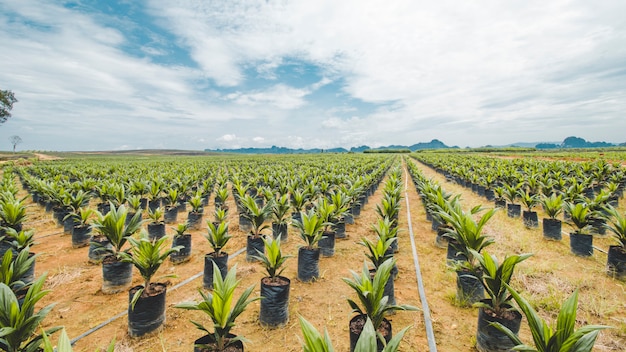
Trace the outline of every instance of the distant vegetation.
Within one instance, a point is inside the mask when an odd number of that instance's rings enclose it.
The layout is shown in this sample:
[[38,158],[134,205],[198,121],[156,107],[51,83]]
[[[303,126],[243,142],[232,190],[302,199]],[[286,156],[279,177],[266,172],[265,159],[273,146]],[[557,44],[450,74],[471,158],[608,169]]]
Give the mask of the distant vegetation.
[[618,145],[612,143],[604,142],[591,142],[579,137],[571,136],[566,138],[561,144],[545,143],[540,143],[536,145],[536,149],[550,149],[573,148],[601,148],[617,146],[626,146],[626,142]]
[[393,145],[376,148],[372,148],[365,145],[348,149],[342,148],[322,149],[318,148],[308,149],[296,149],[273,146],[269,148],[248,148],[226,149],[219,149],[213,150],[209,149],[205,149],[206,152],[239,153],[237,154],[306,154],[329,153],[354,153],[378,151],[390,152],[392,150],[400,150],[399,153],[407,152],[411,152],[419,150],[432,149],[440,149],[459,148],[457,147],[450,147],[436,139],[434,139],[429,142],[422,142],[414,144],[410,146],[398,145]]

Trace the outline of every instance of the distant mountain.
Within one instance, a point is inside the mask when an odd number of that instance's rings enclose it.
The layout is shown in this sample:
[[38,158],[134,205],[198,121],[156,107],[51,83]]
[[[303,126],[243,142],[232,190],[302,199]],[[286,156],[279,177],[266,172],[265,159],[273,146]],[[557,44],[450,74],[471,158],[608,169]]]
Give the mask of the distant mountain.
[[[535,148],[540,149],[545,149],[568,148],[594,148],[609,147],[616,146],[616,144],[605,142],[591,142],[579,137],[572,136],[565,138],[563,142],[559,144],[553,143],[540,143],[535,145]],[[622,143],[620,145],[626,145],[626,143]]]
[[[350,152],[357,153],[372,149],[371,147],[365,145],[357,147],[352,147],[349,151],[344,148],[320,149],[321,148],[307,149],[295,149],[273,146],[269,148],[248,148],[226,149],[219,149],[213,150],[209,149],[205,149],[206,152],[236,153],[239,154],[304,154],[327,153],[343,153]],[[410,146],[394,145],[376,148],[373,150],[380,150],[391,149],[395,150],[400,149],[408,149],[412,151],[427,149],[441,149],[450,148],[442,142],[436,139],[434,139],[427,143],[418,143]]]
[[411,151],[427,149],[444,149],[451,148],[442,142],[437,139],[434,139],[427,143],[418,143],[408,147]]

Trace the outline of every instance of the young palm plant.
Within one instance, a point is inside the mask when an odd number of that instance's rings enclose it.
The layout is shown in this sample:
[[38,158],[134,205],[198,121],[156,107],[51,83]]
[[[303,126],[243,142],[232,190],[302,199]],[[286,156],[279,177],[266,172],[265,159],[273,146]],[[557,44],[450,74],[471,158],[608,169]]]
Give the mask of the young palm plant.
[[245,216],[251,221],[252,229],[247,238],[246,257],[246,261],[255,261],[257,257],[257,251],[264,251],[263,237],[264,237],[263,231],[271,226],[265,222],[271,217],[273,202],[268,202],[262,206],[257,203],[255,198],[251,197],[250,195],[246,195],[241,201],[242,205],[245,209]]
[[525,206],[526,210],[523,211],[523,221],[524,225],[528,228],[534,228],[538,227],[538,222],[537,213],[533,209],[539,202],[539,196],[536,194],[531,194],[528,190],[522,191],[520,189],[519,196],[520,202]]
[[461,254],[461,260],[454,263],[457,275],[457,300],[462,304],[472,304],[479,301],[483,298],[484,292],[480,279],[481,273],[481,269],[474,253],[480,253],[483,249],[492,244],[494,240],[482,234],[482,230],[491,217],[495,214],[496,209],[491,209],[481,216],[477,223],[472,215],[482,210],[479,206],[475,207],[468,213],[464,212],[461,208],[459,203],[450,213],[442,213],[441,216],[446,218],[453,228],[446,233],[453,238],[457,244],[456,250]]
[[280,238],[282,242],[286,242],[288,234],[287,223],[288,225],[289,212],[291,209],[289,202],[289,196],[286,194],[284,194],[279,197],[273,202],[272,211],[272,216],[273,220],[272,225],[272,230],[274,238]]
[[350,210],[350,201],[347,195],[341,190],[336,190],[331,193],[330,200],[333,205],[335,209],[333,215],[331,219],[335,233],[336,238],[346,238],[346,217]]
[[284,270],[284,262],[292,256],[283,256],[281,249],[281,242],[279,238],[275,239],[269,237],[264,239],[265,253],[259,252],[258,260],[262,263],[268,275],[261,279],[261,290],[260,319],[261,323],[273,327],[277,327],[282,326],[288,322],[289,316],[289,302],[290,280],[281,275]]
[[294,225],[298,230],[301,239],[305,242],[305,246],[298,248],[298,279],[305,282],[311,281],[319,277],[319,259],[320,251],[317,244],[323,235],[323,229],[325,225],[322,219],[312,210],[306,213],[302,212],[300,221],[294,219]]
[[224,280],[219,274],[219,270],[215,265],[213,279],[214,285],[213,292],[206,294],[199,290],[202,300],[198,302],[189,302],[176,305],[177,308],[200,311],[206,314],[210,319],[213,325],[212,332],[202,324],[192,321],[197,328],[205,332],[207,335],[195,341],[195,347],[206,348],[212,351],[224,351],[227,346],[232,346],[243,352],[243,337],[231,334],[232,328],[236,326],[235,321],[238,316],[242,314],[247,306],[254,301],[261,298],[250,298],[255,285],[253,285],[247,288],[235,302],[234,293],[240,281],[236,279],[236,264],[227,274]]
[[352,279],[343,278],[344,282],[353,289],[357,296],[358,300],[347,299],[352,311],[358,314],[350,320],[350,333],[351,351],[353,351],[362,330],[360,327],[364,326],[368,317],[371,320],[375,331],[379,331],[387,342],[392,337],[392,329],[391,322],[385,318],[386,315],[395,311],[404,310],[418,310],[413,306],[389,304],[388,297],[384,295],[384,288],[389,279],[392,268],[396,261],[392,260],[386,260],[378,269],[372,278],[371,274],[365,262],[361,273],[352,272]]
[[191,207],[191,209],[188,213],[187,221],[191,229],[198,230],[200,227],[203,214],[204,211],[202,197],[200,194],[196,194],[189,199],[188,203]]
[[575,327],[578,304],[578,289],[573,293],[563,304],[558,315],[555,329],[546,323],[523,297],[513,289],[506,285],[510,293],[526,317],[534,342],[534,347],[524,344],[517,335],[501,324],[496,322],[494,326],[505,333],[513,342],[516,346],[513,350],[526,351],[551,352],[591,352],[600,330],[608,328],[608,326],[598,325],[586,325],[576,330]]
[[204,260],[204,270],[203,283],[204,287],[209,289],[213,287],[213,274],[214,263],[218,267],[222,278],[224,278],[228,271],[228,253],[222,251],[223,249],[232,237],[228,232],[228,222],[222,221],[218,224],[211,222],[207,222],[208,232],[205,236],[213,249],[213,252],[206,254]]
[[626,217],[619,210],[610,205],[605,208],[606,216],[606,227],[617,244],[609,246],[607,262],[607,273],[611,276],[622,280],[626,279]]
[[149,234],[153,239],[157,239],[165,236],[165,223],[163,219],[164,211],[162,207],[158,207],[154,208],[148,208],[148,218],[150,219],[150,223],[148,223],[147,228]]
[[586,203],[578,203],[574,204],[566,201],[564,208],[571,218],[566,222],[575,230],[570,233],[570,242],[571,252],[576,255],[585,257],[593,255],[593,237],[590,233],[592,214],[591,210]]
[[11,196],[12,197],[7,197],[0,202],[0,218],[3,226],[15,229],[17,231],[21,231],[23,222],[27,219],[26,208],[24,203],[24,199],[20,200],[15,198]]
[[[0,349],[9,352],[33,352],[38,351],[43,341],[42,335],[36,335],[35,331],[40,328],[41,323],[54,306],[53,304],[46,306],[35,312],[35,305],[50,292],[43,289],[46,277],[45,274],[38,278],[30,285],[22,303],[20,303],[14,292],[5,283],[0,283]],[[59,327],[45,329],[45,334],[51,334],[60,329]]]
[[[71,212],[69,216],[73,216],[75,222],[71,233],[72,239],[72,244],[73,248],[77,248],[89,245],[91,238],[91,222],[96,212],[92,209],[88,207],[80,207],[75,211]],[[128,221],[133,218],[127,218]]]
[[23,291],[25,287],[33,280],[27,277],[35,262],[36,255],[30,255],[30,250],[27,248],[16,253],[11,250],[7,251],[3,254],[0,269],[0,283],[4,284],[16,293]]
[[[325,329],[323,337],[315,327],[301,316],[299,317],[301,330],[303,337],[302,346],[304,352],[335,352],[327,330]],[[378,340],[378,336],[370,319],[368,317],[353,352],[374,352],[379,351]],[[394,352],[398,350],[401,341],[405,333],[411,327],[406,327],[401,331],[393,336],[393,337],[384,347],[380,352]]]
[[180,247],[179,251],[174,252],[170,254],[170,260],[175,264],[181,263],[189,260],[191,252],[192,241],[192,237],[190,233],[188,233],[189,227],[188,222],[183,222],[174,227],[173,228],[175,232],[173,237],[172,244],[172,248],[176,247]]
[[94,230],[107,238],[112,247],[102,248],[108,255],[102,260],[103,276],[103,282],[102,291],[107,294],[119,292],[130,286],[132,279],[132,264],[122,261],[124,247],[130,237],[142,227],[141,213],[135,214],[128,223],[126,222],[127,210],[123,204],[118,209],[111,202],[109,211],[105,216],[97,212],[97,218],[93,221],[92,226]]
[[[369,259],[373,266],[372,273],[375,273],[384,262],[388,260],[393,260],[393,252],[391,249],[391,245],[395,239],[393,238],[387,238],[384,234],[382,237],[378,236],[376,241],[374,242],[364,237],[359,244],[364,246],[367,248],[366,257]],[[397,267],[394,265],[388,280],[385,285],[385,295],[388,296],[388,301],[391,305],[396,303],[395,298],[394,277],[397,273]]]
[[507,214],[509,217],[516,218],[521,215],[521,205],[516,203],[516,202],[519,197],[519,191],[523,184],[521,183],[514,184],[504,184],[504,197],[508,200],[507,209]]
[[314,210],[318,215],[324,224],[322,237],[318,243],[321,254],[326,257],[333,256],[335,251],[335,233],[333,227],[332,218],[335,211],[335,206],[325,197],[320,197],[314,204]]
[[474,306],[479,308],[477,331],[477,347],[479,351],[500,351],[514,346],[508,337],[500,331],[494,328],[491,323],[498,322],[510,329],[515,335],[519,332],[522,316],[511,304],[513,299],[507,288],[516,265],[533,255],[531,254],[525,254],[509,256],[505,258],[503,262],[499,264],[495,256],[485,253],[481,253],[473,252],[474,257],[478,260],[482,269],[483,273],[481,282],[487,294],[488,298],[475,303]]
[[563,212],[563,196],[560,194],[553,193],[549,196],[544,196],[540,197],[540,202],[548,218],[543,218],[543,236],[547,239],[560,240],[561,238],[562,222],[556,217]]
[[131,337],[140,336],[155,330],[160,327],[165,320],[165,307],[166,285],[162,283],[153,283],[152,280],[157,271],[171,253],[179,251],[180,247],[167,248],[165,243],[167,236],[156,240],[150,240],[149,236],[146,231],[140,233],[140,238],[136,239],[132,237],[128,239],[131,245],[131,253],[121,252],[122,261],[130,263],[135,266],[140,273],[144,281],[144,285],[131,288],[130,293],[130,299],[128,312],[129,332]]

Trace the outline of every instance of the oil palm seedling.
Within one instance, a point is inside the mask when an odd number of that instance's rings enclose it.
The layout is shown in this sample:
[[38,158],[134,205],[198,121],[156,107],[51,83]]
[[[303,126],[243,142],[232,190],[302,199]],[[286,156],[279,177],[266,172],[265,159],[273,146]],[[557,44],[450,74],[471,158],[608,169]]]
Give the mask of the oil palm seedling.
[[216,227],[217,226],[222,222],[227,221],[228,215],[228,209],[224,208],[216,208],[214,212],[214,218],[213,223]]
[[166,287],[165,283],[152,282],[153,277],[170,254],[179,251],[180,247],[167,248],[165,243],[167,236],[156,240],[151,240],[147,232],[142,231],[138,240],[132,237],[127,238],[132,248],[130,252],[120,252],[122,262],[130,263],[139,271],[144,281],[143,285],[136,286],[130,289],[129,294],[128,321],[129,324],[128,329],[130,337],[137,337],[158,329],[162,325],[165,320],[165,311]]
[[[42,275],[33,282],[28,288],[21,305],[16,294],[6,285],[0,282],[0,349],[9,352],[34,352],[39,350],[43,340],[42,335],[37,335],[36,332],[40,327],[41,323],[52,309],[54,305],[48,305],[36,311],[35,309],[38,302],[50,292],[42,289],[47,275]],[[45,333],[49,335],[60,329],[59,327],[45,329]]]
[[505,187],[501,186],[494,188],[494,192],[495,200],[494,200],[496,209],[497,208],[504,208],[506,205],[505,191]]
[[621,280],[626,279],[626,216],[616,208],[610,205],[605,208],[606,216],[606,226],[609,232],[617,244],[609,246],[607,262],[607,273],[611,276]]
[[[72,231],[72,244],[73,248],[77,248],[87,246],[92,238],[91,233],[91,222],[96,213],[96,211],[88,207],[81,207],[75,212],[70,213],[68,216],[73,216],[74,220],[74,223]],[[128,220],[133,218],[127,219]]]
[[261,279],[261,297],[259,321],[263,324],[272,327],[278,327],[283,326],[289,321],[289,299],[290,285],[291,281],[286,277],[281,275],[284,270],[284,265],[287,259],[291,257],[283,255],[281,249],[281,242],[280,238],[267,237],[264,240],[265,249],[264,253],[260,253],[258,259],[262,264],[268,276]]
[[538,219],[537,212],[532,209],[539,204],[539,195],[532,193],[531,194],[528,190],[522,191],[520,189],[519,196],[520,201],[526,209],[523,211],[522,216],[523,222],[525,227],[530,228],[534,228],[538,227]]
[[335,209],[333,215],[331,219],[335,233],[336,238],[346,238],[346,217],[350,210],[350,202],[346,194],[341,190],[339,189],[332,192],[330,196],[330,200]]
[[382,218],[388,218],[394,227],[398,225],[398,219],[400,208],[400,197],[393,196],[389,195],[385,195],[381,200],[380,204],[377,204],[376,209],[377,214]]
[[297,188],[294,184],[290,189],[290,200],[292,211],[292,219],[294,222],[300,220],[300,216],[306,205],[308,201],[308,197],[301,189]]
[[[372,241],[364,237],[359,244],[367,248],[365,255],[370,261],[373,267],[370,273],[375,273],[382,264],[388,260],[393,260],[393,251],[391,250],[391,244],[394,239],[379,236],[376,241]],[[397,272],[397,267],[394,265],[388,280],[385,285],[385,294],[388,298],[388,302],[395,305],[394,270]]]
[[[301,340],[302,347],[304,352],[334,352],[334,348],[327,330],[325,329],[323,337],[314,326],[301,316],[299,318],[303,340]],[[374,328],[372,322],[368,317],[354,349],[354,352],[372,352],[379,351],[378,335]],[[393,352],[398,351],[400,343],[406,332],[410,327],[406,327],[398,333],[394,335],[389,342],[385,344],[381,352]]]
[[211,245],[213,252],[206,254],[204,260],[204,269],[203,284],[205,288],[211,289],[213,286],[213,274],[214,264],[216,265],[223,279],[225,277],[228,271],[228,253],[223,251],[224,248],[232,237],[228,232],[228,222],[223,220],[219,223],[207,222],[207,229],[208,231],[205,237]]
[[563,209],[569,214],[570,218],[567,223],[573,230],[570,234],[570,244],[571,252],[576,255],[586,257],[593,255],[593,237],[590,233],[591,223],[592,218],[590,209],[586,203],[578,203],[574,204],[566,201]]
[[165,185],[162,179],[158,178],[153,178],[150,183],[148,189],[148,197],[149,201],[148,205],[149,209],[154,211],[157,208],[161,206],[161,196],[165,188]]
[[563,195],[554,193],[549,196],[540,196],[540,202],[548,218],[543,218],[543,234],[544,238],[554,240],[561,240],[562,221],[556,218],[563,212]]
[[30,247],[34,242],[34,234],[35,234],[33,230],[23,230],[17,231],[12,228],[6,228],[5,236],[5,240],[10,244],[12,249],[18,252]]
[[531,304],[512,288],[508,287],[508,291],[521,309],[527,320],[534,343],[534,347],[528,345],[521,341],[519,337],[504,325],[497,322],[493,323],[494,327],[504,332],[512,340],[514,345],[514,350],[527,351],[550,352],[590,352],[593,348],[598,335],[600,331],[610,327],[601,325],[587,325],[575,330],[575,328],[578,305],[578,289],[562,304],[556,322],[556,327],[551,326],[542,319],[533,308]]
[[129,209],[129,215],[132,217],[135,213],[143,211],[142,210],[141,197],[138,195],[134,195],[134,194],[127,197],[127,202]]
[[246,256],[246,260],[251,261],[255,261],[257,256],[257,252],[265,250],[263,240],[264,234],[263,232],[271,226],[266,222],[271,218],[273,204],[269,202],[261,206],[257,203],[256,199],[247,194],[241,201],[245,211],[245,215],[251,223],[252,228],[247,237]]
[[0,283],[4,284],[17,294],[23,293],[25,287],[29,285],[32,280],[29,276],[32,276],[36,255],[31,255],[29,249],[27,248],[18,252],[10,250],[3,254],[0,270]]
[[202,198],[200,194],[196,194],[189,199],[188,204],[192,207],[188,214],[187,221],[189,225],[190,229],[196,230],[200,228],[202,218],[204,210]]
[[314,204],[314,210],[318,215],[321,221],[324,223],[322,237],[319,241],[318,244],[322,256],[329,257],[333,256],[335,251],[335,233],[333,227],[332,219],[335,209],[334,205],[325,197],[320,197]]
[[492,323],[497,322],[505,326],[515,334],[519,332],[522,316],[512,304],[513,299],[507,287],[511,279],[516,265],[530,257],[533,254],[527,254],[507,256],[500,264],[495,256],[485,253],[473,252],[473,256],[479,261],[483,273],[481,281],[488,298],[475,303],[474,306],[479,308],[477,331],[477,349],[482,352],[500,351],[514,347],[508,336],[492,326]]
[[178,200],[179,194],[178,189],[174,188],[170,188],[166,193],[167,204],[165,207],[164,218],[165,224],[171,224],[175,223],[177,218],[179,209],[178,206],[179,205]]
[[606,218],[604,213],[610,197],[610,194],[605,189],[601,189],[600,191],[596,193],[594,197],[586,200],[586,204],[587,203],[590,210],[590,214],[591,218],[590,221],[591,228],[593,233],[601,235],[606,235]]
[[213,329],[205,327],[202,323],[191,321],[197,328],[206,333],[206,335],[196,340],[194,344],[196,348],[204,348],[210,351],[225,351],[225,347],[232,347],[231,351],[243,351],[243,337],[235,335],[231,333],[232,329],[236,326],[235,320],[242,314],[248,305],[259,298],[250,298],[255,285],[253,285],[244,290],[240,296],[235,300],[235,291],[240,281],[236,279],[236,264],[227,274],[223,280],[219,273],[219,269],[215,266],[213,273],[213,279],[214,285],[212,293],[205,293],[199,290],[202,300],[198,302],[189,302],[176,305],[176,307],[182,309],[200,311],[206,314],[211,321]]
[[129,222],[125,222],[128,214],[126,207],[122,205],[117,208],[111,203],[111,209],[105,216],[97,211],[97,217],[92,224],[92,229],[107,238],[112,247],[106,249],[107,256],[102,260],[103,278],[102,292],[107,294],[122,291],[130,285],[132,278],[132,264],[122,261],[123,256],[122,252],[129,238],[141,228],[142,222],[140,213],[135,214]]
[[228,198],[228,191],[227,184],[225,183],[219,186],[216,191],[215,198],[215,207],[218,208],[227,208],[226,202]]
[[507,207],[507,214],[509,217],[516,218],[521,215],[521,205],[516,203],[519,197],[519,191],[523,184],[521,183],[514,184],[504,184],[504,191],[503,195],[508,202]]
[[301,212],[301,221],[295,220],[294,225],[297,229],[300,237],[306,244],[298,249],[298,279],[305,282],[316,280],[319,276],[319,261],[320,251],[317,245],[319,241],[323,236],[323,229],[325,224],[315,211],[311,210],[307,212]]
[[343,278],[343,280],[356,294],[358,300],[348,299],[348,302],[354,313],[358,313],[350,321],[350,350],[354,351],[358,340],[367,319],[371,319],[374,330],[381,333],[383,339],[388,343],[392,335],[392,326],[390,321],[385,318],[386,314],[401,310],[418,310],[413,306],[389,304],[388,297],[384,295],[384,288],[389,279],[391,270],[396,261],[387,259],[376,271],[373,278],[365,261],[361,273],[352,272],[352,278]]
[[149,235],[154,239],[158,239],[165,236],[165,223],[163,219],[164,212],[162,207],[158,207],[154,208],[148,208],[148,217],[150,222],[148,223],[147,228]]
[[170,255],[170,259],[172,263],[177,264],[185,262],[189,260],[190,258],[192,247],[192,235],[188,232],[189,226],[187,222],[183,222],[178,224],[177,226],[173,228],[175,232],[172,241],[172,247],[179,247],[179,250],[171,253]]
[[445,234],[457,243],[457,260],[454,265],[457,275],[457,300],[462,304],[472,304],[482,299],[484,294],[484,290],[480,282],[481,270],[478,262],[475,253],[479,253],[488,246],[494,243],[493,239],[483,234],[483,228],[495,213],[496,209],[491,209],[482,215],[477,222],[472,215],[479,212],[483,209],[479,205],[473,208],[468,212],[463,211],[459,203],[455,207],[451,208],[449,213],[440,212],[440,216],[444,217],[451,224],[452,228]]
[[12,197],[7,197],[0,200],[0,220],[2,221],[1,226],[12,228],[19,232],[22,228],[22,223],[26,220],[27,216],[26,211],[26,207],[24,203],[24,199],[17,199],[11,196]]
[[280,238],[281,242],[286,242],[288,238],[288,221],[290,214],[291,207],[289,203],[289,196],[286,194],[281,194],[272,204],[272,232],[274,238]]

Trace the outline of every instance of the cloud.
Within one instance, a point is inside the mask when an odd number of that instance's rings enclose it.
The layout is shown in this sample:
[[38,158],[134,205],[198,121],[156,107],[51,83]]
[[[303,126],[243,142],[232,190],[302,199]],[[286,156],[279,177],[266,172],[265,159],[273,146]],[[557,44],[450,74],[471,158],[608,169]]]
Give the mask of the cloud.
[[222,141],[229,142],[237,140],[237,136],[234,134],[225,134],[218,138],[217,137],[217,141]]
[[238,92],[229,94],[225,98],[234,102],[237,104],[242,105],[255,106],[267,104],[282,109],[295,109],[301,107],[306,103],[304,97],[310,93],[308,90],[289,87],[282,84],[278,84],[266,90],[247,93]]
[[252,140],[257,143],[263,143],[265,140],[265,138],[258,136],[256,138],[255,136]]
[[260,2],[256,1],[214,2],[194,0],[154,0],[133,4],[134,10],[118,15],[87,3],[71,8],[45,0],[1,1],[0,32],[4,42],[0,57],[2,89],[14,90],[20,102],[14,107],[14,116],[0,132],[0,140],[18,132],[41,149],[112,149],[120,145],[159,146],[204,149],[206,141],[223,142],[224,131],[237,131],[237,144],[257,143],[254,138],[263,130],[265,143],[330,147],[355,143],[411,144],[437,138],[461,145],[504,144],[521,140],[556,140],[574,134],[592,140],[624,141],[626,98],[625,76],[626,32],[621,14],[626,13],[626,3],[618,0],[592,3],[580,0],[550,2],[531,0],[520,4],[487,0],[479,3],[392,1],[370,1]]

